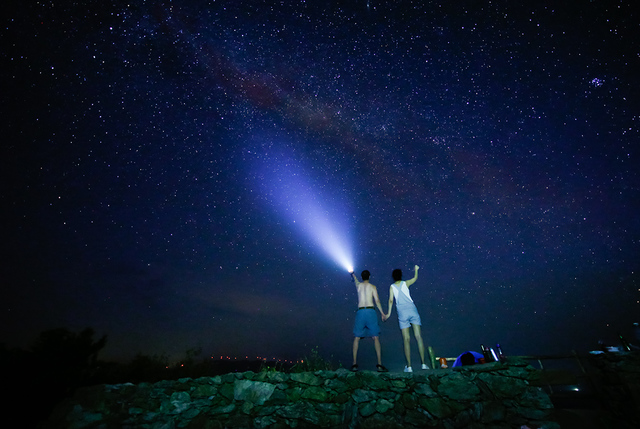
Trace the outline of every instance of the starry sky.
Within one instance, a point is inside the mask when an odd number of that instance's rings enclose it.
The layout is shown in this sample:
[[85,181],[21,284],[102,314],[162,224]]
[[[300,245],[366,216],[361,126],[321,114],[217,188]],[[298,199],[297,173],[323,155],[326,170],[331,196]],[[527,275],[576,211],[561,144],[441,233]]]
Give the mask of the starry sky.
[[[167,1],[11,2],[5,8],[0,32],[3,135],[0,154],[1,254],[0,343],[25,348],[44,330],[60,327],[78,331],[88,326],[109,337],[102,359],[128,359],[136,354],[180,356],[189,348],[201,347],[204,355],[296,359],[317,347],[319,354],[349,366],[357,293],[341,260],[350,259],[356,271],[370,270],[386,310],[392,269],[401,268],[409,279],[415,263],[422,268],[411,293],[422,317],[424,337],[438,355],[451,356],[500,342],[506,354],[549,354],[593,350],[600,339],[613,343],[618,330],[631,337],[631,324],[640,318],[640,85],[640,16],[632,1],[511,2],[507,1]],[[382,327],[383,362],[393,370],[403,365],[401,337],[395,313]],[[364,341],[359,349],[362,362],[375,364],[373,347]]]

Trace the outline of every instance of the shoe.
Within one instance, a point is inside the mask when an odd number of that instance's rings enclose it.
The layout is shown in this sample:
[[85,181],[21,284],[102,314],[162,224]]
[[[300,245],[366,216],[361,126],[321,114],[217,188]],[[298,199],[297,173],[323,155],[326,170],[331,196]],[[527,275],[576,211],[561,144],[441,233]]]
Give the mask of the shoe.
[[358,366],[357,364],[353,364],[351,368],[352,373],[353,372],[357,372],[358,370]]
[[422,364],[422,370],[426,370],[430,368],[425,364]]
[[382,365],[378,364],[377,366],[376,364],[377,371],[380,372],[388,372],[388,369]]
[[411,373],[413,372],[412,367],[408,366],[405,366],[404,371],[406,373]]

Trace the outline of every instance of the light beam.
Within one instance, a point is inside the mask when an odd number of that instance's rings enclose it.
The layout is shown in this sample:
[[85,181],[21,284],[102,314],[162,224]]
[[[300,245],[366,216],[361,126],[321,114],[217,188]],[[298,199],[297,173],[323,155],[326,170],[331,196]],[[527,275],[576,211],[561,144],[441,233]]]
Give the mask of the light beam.
[[[314,185],[301,165],[289,156],[281,155],[275,157],[263,158],[258,178],[261,187],[279,213],[292,223],[309,239],[321,247],[326,255],[334,262],[349,272],[353,271],[352,250],[350,246],[351,238],[348,233],[346,218],[347,211],[343,204],[336,202],[336,198],[327,196],[323,198],[320,188],[327,183]],[[333,204],[326,203],[333,200]]]

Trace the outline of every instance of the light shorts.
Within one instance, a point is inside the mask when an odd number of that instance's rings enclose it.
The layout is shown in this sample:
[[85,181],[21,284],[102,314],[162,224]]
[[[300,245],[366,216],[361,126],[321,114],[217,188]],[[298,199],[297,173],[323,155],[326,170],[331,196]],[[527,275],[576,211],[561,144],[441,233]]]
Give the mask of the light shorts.
[[353,333],[355,337],[376,337],[380,335],[380,330],[377,317],[376,310],[367,308],[369,309],[359,309],[356,313],[356,315]]
[[398,317],[400,329],[404,329],[410,327],[412,324],[417,325],[421,325],[421,320],[416,307],[412,304],[408,305],[398,306]]

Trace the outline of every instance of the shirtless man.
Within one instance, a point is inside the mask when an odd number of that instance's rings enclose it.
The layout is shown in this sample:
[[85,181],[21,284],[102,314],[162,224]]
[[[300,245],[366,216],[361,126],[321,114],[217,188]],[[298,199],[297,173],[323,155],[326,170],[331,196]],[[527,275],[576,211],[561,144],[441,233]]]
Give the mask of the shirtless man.
[[398,309],[398,316],[399,324],[403,338],[405,355],[407,364],[403,372],[413,372],[411,364],[410,349],[410,328],[413,327],[413,332],[417,342],[422,365],[422,369],[429,369],[425,362],[425,349],[421,333],[421,320],[415,305],[409,291],[409,286],[415,283],[418,277],[419,265],[414,265],[414,277],[406,281],[402,281],[402,271],[398,269],[393,270],[392,275],[394,282],[390,287],[389,294],[388,313],[382,317],[384,321],[392,315],[393,303],[395,297]]
[[382,316],[383,321],[386,320],[379,298],[376,286],[369,282],[370,274],[368,270],[363,270],[361,276],[363,281],[359,282],[353,271],[350,273],[354,280],[357,289],[358,297],[358,310],[356,314],[354,327],[353,360],[352,371],[358,371],[357,356],[360,339],[366,337],[372,337],[374,341],[374,345],[378,362],[376,366],[378,372],[389,372],[381,363],[381,348],[379,340],[380,330],[378,323],[377,315],[374,306],[374,299],[376,305]]

